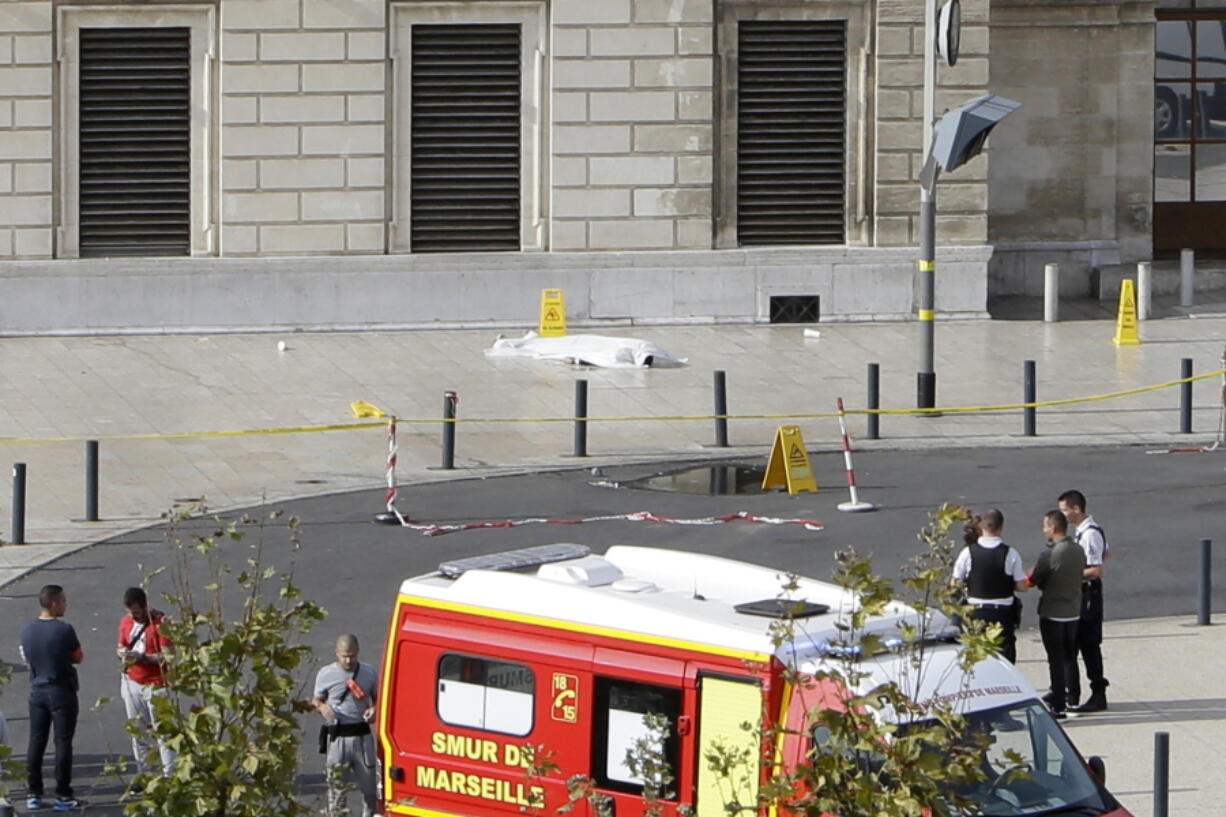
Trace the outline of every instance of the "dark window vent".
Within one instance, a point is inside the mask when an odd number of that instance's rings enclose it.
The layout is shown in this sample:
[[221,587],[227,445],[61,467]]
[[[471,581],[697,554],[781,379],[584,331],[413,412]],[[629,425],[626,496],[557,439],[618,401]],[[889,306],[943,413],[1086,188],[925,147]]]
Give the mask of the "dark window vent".
[[186,28],[100,28],[80,31],[79,100],[79,247],[81,257],[120,256],[174,256],[190,254],[190,30]]
[[416,252],[514,251],[520,249],[521,35],[519,24],[463,24],[455,25],[417,25],[412,28],[411,151],[411,251]]
[[741,21],[738,26],[737,113],[737,234],[740,245],[844,244],[846,22],[839,21],[792,21]]
[[778,323],[814,323],[819,321],[820,313],[820,297],[816,295],[784,295],[779,296],[770,296],[769,322],[773,324]]
[[740,604],[733,606],[736,612],[748,615],[780,619],[798,619],[811,617],[827,613],[830,609],[828,605],[803,601],[774,598]]

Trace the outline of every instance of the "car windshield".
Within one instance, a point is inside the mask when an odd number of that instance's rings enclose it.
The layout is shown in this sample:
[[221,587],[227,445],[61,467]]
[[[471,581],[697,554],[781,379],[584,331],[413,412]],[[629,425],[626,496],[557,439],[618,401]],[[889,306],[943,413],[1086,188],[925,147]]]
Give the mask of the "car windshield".
[[1016,705],[967,714],[968,731],[987,734],[989,743],[983,759],[986,776],[983,781],[958,787],[958,794],[980,804],[984,817],[1002,817],[1054,815],[1099,815],[1110,811],[1114,805],[1092,778],[1066,736],[1040,702],[1032,701]]

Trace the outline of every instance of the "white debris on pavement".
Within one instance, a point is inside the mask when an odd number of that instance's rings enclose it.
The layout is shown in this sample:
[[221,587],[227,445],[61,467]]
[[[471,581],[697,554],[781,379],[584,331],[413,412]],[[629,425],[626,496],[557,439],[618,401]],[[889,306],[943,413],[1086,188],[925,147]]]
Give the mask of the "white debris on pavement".
[[652,342],[639,339],[580,334],[545,338],[530,330],[522,338],[500,338],[484,353],[488,357],[522,357],[569,362],[607,368],[656,368],[679,367],[687,365],[687,359],[675,357]]

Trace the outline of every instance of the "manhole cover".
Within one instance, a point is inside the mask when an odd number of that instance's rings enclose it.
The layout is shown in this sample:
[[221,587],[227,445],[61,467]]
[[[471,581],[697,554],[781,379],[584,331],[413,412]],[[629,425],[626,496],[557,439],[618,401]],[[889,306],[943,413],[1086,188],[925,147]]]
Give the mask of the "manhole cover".
[[698,466],[679,471],[661,473],[619,483],[623,487],[706,495],[761,494],[765,468],[761,466],[750,466],[732,463],[717,463]]

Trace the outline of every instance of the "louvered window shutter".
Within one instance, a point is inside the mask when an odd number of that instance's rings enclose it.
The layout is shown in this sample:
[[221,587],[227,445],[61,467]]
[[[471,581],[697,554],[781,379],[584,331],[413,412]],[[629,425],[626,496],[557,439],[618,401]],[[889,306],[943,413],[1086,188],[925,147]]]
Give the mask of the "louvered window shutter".
[[739,245],[843,244],[845,240],[845,92],[846,34],[844,21],[741,21],[738,26],[737,165],[737,232]]
[[173,256],[190,254],[190,29],[186,28],[99,28],[80,30],[79,119],[79,248],[82,257],[117,256]]
[[411,142],[411,251],[416,252],[448,252],[520,250],[521,220],[520,152],[521,148],[521,33],[519,24],[414,25],[412,32]]

